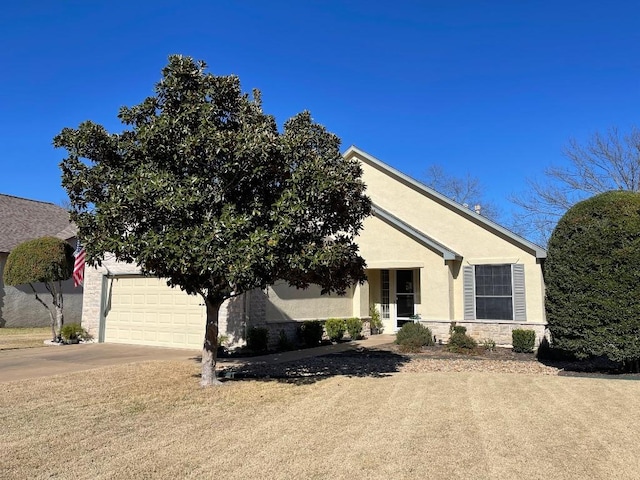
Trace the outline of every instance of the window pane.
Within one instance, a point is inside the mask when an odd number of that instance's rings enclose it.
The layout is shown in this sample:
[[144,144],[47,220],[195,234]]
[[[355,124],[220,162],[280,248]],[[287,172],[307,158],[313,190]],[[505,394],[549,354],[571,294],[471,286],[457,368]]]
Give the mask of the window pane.
[[477,265],[475,269],[476,291],[476,295],[485,296],[512,296],[511,265]]
[[413,270],[396,270],[396,293],[414,293],[413,282]]
[[405,294],[398,294],[397,299],[397,317],[408,317],[414,314],[414,296]]
[[481,319],[504,320],[513,320],[512,307],[512,301],[511,297],[476,297],[476,318]]

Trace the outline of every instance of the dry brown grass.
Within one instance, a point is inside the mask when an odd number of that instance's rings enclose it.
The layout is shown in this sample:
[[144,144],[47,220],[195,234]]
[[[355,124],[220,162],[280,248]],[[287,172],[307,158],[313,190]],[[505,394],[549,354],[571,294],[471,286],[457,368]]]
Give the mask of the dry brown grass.
[[0,350],[40,347],[44,346],[44,341],[52,338],[51,327],[34,327],[32,328],[0,328]]
[[151,362],[102,369],[60,377],[2,384],[0,403],[2,478],[115,479],[167,478],[362,479],[462,478],[477,479],[599,479],[639,478],[640,458],[637,454],[637,433],[640,429],[640,382],[617,379],[575,378],[471,372],[403,373],[381,378],[335,377],[304,385],[264,381],[232,381],[217,389],[200,390],[197,379],[198,365],[185,362]]

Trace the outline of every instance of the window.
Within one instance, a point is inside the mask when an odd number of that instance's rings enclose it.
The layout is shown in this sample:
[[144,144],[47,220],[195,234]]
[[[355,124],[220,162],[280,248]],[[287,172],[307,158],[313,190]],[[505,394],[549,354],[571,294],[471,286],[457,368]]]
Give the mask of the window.
[[513,320],[512,280],[511,275],[511,265],[477,265],[475,268],[475,285],[476,319],[484,319]]
[[520,264],[501,264],[496,265],[473,265],[464,267],[465,319],[492,320],[515,320],[522,321],[526,320],[526,311],[524,285],[524,266]]
[[389,270],[381,270],[381,314],[382,318],[388,319],[390,316],[390,310],[389,306],[390,294]]

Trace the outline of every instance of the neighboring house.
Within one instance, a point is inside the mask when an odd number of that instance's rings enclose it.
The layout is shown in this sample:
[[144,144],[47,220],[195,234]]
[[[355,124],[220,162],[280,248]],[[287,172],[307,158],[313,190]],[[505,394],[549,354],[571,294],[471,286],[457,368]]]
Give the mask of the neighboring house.
[[[49,326],[51,322],[48,312],[35,298],[29,285],[7,286],[3,284],[3,272],[8,255],[14,247],[26,241],[45,236],[53,236],[66,241],[75,247],[76,228],[69,220],[68,211],[51,203],[42,202],[13,196],[0,194],[0,327],[18,327]],[[82,287],[74,288],[72,280],[63,282],[64,308],[65,323],[80,322],[82,305]],[[35,284],[36,291],[43,300],[50,303],[51,296],[42,284]]]
[[[264,291],[255,290],[226,303],[220,311],[220,332],[238,342],[249,325],[269,327],[271,340],[276,341],[281,330],[292,336],[299,321],[335,317],[369,317],[370,305],[379,310],[383,320],[385,333],[393,333],[406,322],[418,319],[430,327],[437,339],[447,341],[451,322],[466,326],[469,334],[478,339],[491,338],[499,344],[510,344],[512,328],[527,328],[535,330],[539,341],[545,330],[544,291],[541,263],[546,256],[545,250],[469,209],[451,200],[355,147],[351,147],[344,153],[345,157],[359,159],[363,168],[363,178],[374,206],[373,215],[365,220],[364,227],[357,241],[367,265],[367,283],[353,287],[345,296],[321,296],[317,287],[299,291],[279,282]],[[107,258],[100,269],[87,269],[85,277],[85,294],[83,324],[101,341],[193,348],[200,348],[203,342],[205,314],[201,299],[167,287],[163,280],[142,277],[135,266],[119,263]]]

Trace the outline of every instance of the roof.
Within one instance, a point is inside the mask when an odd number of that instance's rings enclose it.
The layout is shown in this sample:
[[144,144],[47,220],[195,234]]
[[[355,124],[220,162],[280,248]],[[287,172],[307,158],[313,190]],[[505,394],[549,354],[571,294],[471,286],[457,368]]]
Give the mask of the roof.
[[45,236],[53,236],[64,240],[68,240],[76,236],[76,226],[70,222],[68,212],[63,208],[54,204],[7,195],[0,194],[0,252],[9,252],[18,245],[26,241]]
[[342,154],[345,158],[356,155],[363,161],[386,173],[390,176],[412,187],[412,188],[426,196],[434,198],[441,203],[448,206],[452,210],[477,222],[484,225],[488,229],[498,232],[516,244],[532,251],[535,253],[536,258],[546,258],[547,254],[545,249],[489,219],[456,202],[442,194],[374,157],[355,146],[351,146]]
[[403,221],[389,212],[373,204],[372,208],[374,216],[380,218],[421,243],[426,246],[430,247],[441,254],[444,260],[459,260],[463,257],[451,249],[438,242],[432,238]]

